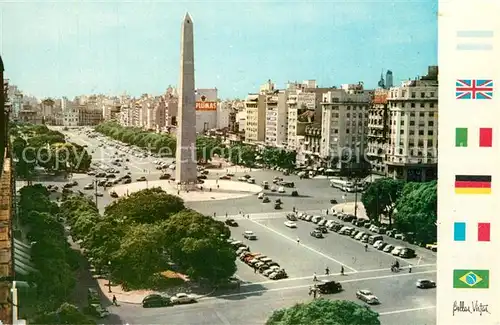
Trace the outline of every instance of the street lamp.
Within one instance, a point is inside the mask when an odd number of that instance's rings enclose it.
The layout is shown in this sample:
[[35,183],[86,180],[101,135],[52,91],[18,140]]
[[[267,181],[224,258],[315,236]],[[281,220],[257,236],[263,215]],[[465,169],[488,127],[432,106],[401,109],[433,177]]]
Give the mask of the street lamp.
[[112,292],[111,287],[111,261],[108,261],[108,293],[111,293]]

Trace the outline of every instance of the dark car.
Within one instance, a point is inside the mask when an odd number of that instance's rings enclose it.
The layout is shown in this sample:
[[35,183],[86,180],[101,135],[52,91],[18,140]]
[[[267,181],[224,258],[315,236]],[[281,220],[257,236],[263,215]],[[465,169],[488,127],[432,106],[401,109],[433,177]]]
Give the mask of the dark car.
[[322,294],[329,294],[341,292],[343,289],[340,283],[335,281],[329,281],[317,285],[317,287]]
[[238,223],[233,219],[227,219],[225,222],[225,224],[229,226],[236,227],[238,226]]
[[332,204],[338,204],[338,203],[336,199],[331,199],[330,202]]
[[324,234],[324,233],[328,233],[328,230],[326,226],[319,226],[314,229],[317,230]]
[[131,183],[131,179],[129,178],[127,178],[123,180],[123,184],[127,184]]
[[299,196],[298,191],[295,190],[291,192],[291,196],[294,197],[298,197]]
[[163,307],[171,305],[171,301],[169,297],[164,296],[157,294],[150,294],[145,297],[142,301],[142,305],[144,308],[157,307]]
[[425,279],[419,279],[418,281],[417,279],[416,286],[418,288],[425,289],[430,288],[434,288],[436,287],[436,283],[433,281]]
[[416,251],[410,248],[403,248],[400,253],[399,256],[403,258],[411,258],[416,257]]
[[164,174],[160,175],[159,179],[162,180],[167,180],[171,178],[171,175],[167,173],[168,174]]
[[296,216],[295,215],[295,214],[290,213],[286,215],[286,218],[291,221],[296,221],[298,220]]
[[309,234],[313,237],[318,238],[322,238],[324,237],[322,232],[318,230],[314,230]]

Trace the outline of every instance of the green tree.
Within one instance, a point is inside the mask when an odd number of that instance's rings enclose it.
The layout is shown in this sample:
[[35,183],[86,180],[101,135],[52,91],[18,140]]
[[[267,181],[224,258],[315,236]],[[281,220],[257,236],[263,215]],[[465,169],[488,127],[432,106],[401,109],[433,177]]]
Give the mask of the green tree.
[[389,220],[389,224],[392,224],[392,217],[397,201],[401,195],[404,186],[404,182],[400,180],[396,180],[389,178],[382,178],[376,180],[367,187],[366,191],[362,193],[361,201],[365,208],[368,217],[374,222],[379,223],[380,221],[379,217],[382,215],[386,216]]
[[127,287],[140,287],[152,282],[152,278],[155,274],[167,269],[167,260],[164,251],[163,243],[165,242],[165,233],[162,227],[157,224],[152,225],[148,224],[136,224],[129,228],[120,242],[119,248],[113,254],[112,261],[112,274],[113,278],[117,279]]
[[415,233],[415,241],[422,243],[427,243],[435,241],[437,236],[436,232],[437,210],[437,181],[422,183],[409,183],[405,185],[401,196],[396,205],[395,224],[396,228],[404,232],[411,232]]
[[41,314],[34,318],[33,323],[36,324],[49,324],[58,325],[62,324],[73,325],[95,325],[96,323],[92,318],[79,311],[77,307],[68,303],[63,303],[57,310],[50,312],[45,312]]
[[316,299],[309,303],[301,303],[289,308],[275,310],[266,323],[266,325],[294,325],[298,324],[321,325],[380,325],[379,314],[373,311],[368,307],[360,305],[350,301],[342,300],[338,300]]
[[227,279],[235,273],[236,267],[234,256],[234,250],[226,240],[230,235],[229,229],[221,222],[205,216],[191,210],[185,210],[170,217],[165,223],[165,232],[166,236],[165,245],[171,259],[177,264],[193,279],[205,279],[212,283],[218,283]]
[[120,218],[126,216],[129,221],[133,221],[139,223],[151,223],[163,220],[176,213],[184,209],[184,204],[183,200],[176,196],[168,194],[159,188],[151,188],[132,193],[127,197],[123,197],[113,202],[105,208],[105,215]]

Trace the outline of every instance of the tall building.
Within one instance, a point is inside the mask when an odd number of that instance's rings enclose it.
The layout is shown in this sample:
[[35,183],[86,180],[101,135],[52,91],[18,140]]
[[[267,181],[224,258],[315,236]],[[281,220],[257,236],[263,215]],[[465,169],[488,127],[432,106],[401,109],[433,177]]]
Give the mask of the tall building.
[[287,90],[275,90],[265,94],[266,98],[266,109],[265,132],[265,145],[267,146],[285,148],[287,144],[287,123],[288,125],[286,100],[287,100]]
[[212,88],[208,89],[195,89],[196,101],[196,132],[205,132],[209,130],[217,128],[217,116],[218,96],[218,92],[217,88]]
[[368,121],[367,146],[366,154],[370,162],[372,169],[372,173],[384,175],[386,174],[385,162],[389,139],[389,127],[388,118],[389,114],[388,109],[388,102],[387,98],[388,94],[388,90],[381,88],[375,90],[369,109]]
[[[258,143],[262,144],[265,140],[266,122],[266,95],[262,94],[249,94],[245,101],[245,124],[244,128],[245,134],[245,142],[257,144]],[[242,127],[240,124],[240,129]]]
[[340,158],[349,155],[353,158],[357,158],[356,162],[361,162],[366,145],[366,134],[368,130],[368,110],[371,98],[373,92],[364,89],[362,83],[356,84],[342,85],[340,89],[333,89],[324,94],[322,103],[323,109],[321,133],[322,138],[321,143],[321,156],[328,161],[331,167],[343,168],[340,162]]
[[386,72],[385,87],[387,89],[393,87],[393,74],[391,70],[389,70]]
[[438,66],[430,66],[427,75],[418,79],[403,82],[401,86],[391,88],[388,93],[390,136],[387,157],[387,171],[389,176],[410,181],[424,181],[436,179],[437,175],[438,119]]

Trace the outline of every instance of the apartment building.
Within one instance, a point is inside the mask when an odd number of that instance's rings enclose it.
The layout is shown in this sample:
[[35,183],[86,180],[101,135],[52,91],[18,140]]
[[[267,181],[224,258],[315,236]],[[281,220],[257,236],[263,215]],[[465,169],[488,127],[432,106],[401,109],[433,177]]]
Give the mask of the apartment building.
[[369,90],[364,90],[362,83],[354,84],[342,85],[340,89],[333,89],[323,94],[321,132],[322,136],[321,145],[321,156],[328,161],[332,168],[334,163],[337,168],[341,168],[339,161],[345,159],[339,159],[348,155],[354,158],[358,158],[355,162],[360,162],[366,146],[366,134],[368,130],[368,110],[373,92]]
[[389,117],[390,134],[389,139],[389,146],[387,156],[387,172],[389,176],[410,181],[425,181],[437,179],[438,116],[438,66],[430,66],[427,75],[418,79],[403,82],[401,86],[391,88],[388,93]]
[[25,123],[34,124],[42,124],[43,122],[43,118],[38,109],[35,108],[28,104],[23,104],[22,108],[21,109],[18,113],[18,120]]
[[288,121],[286,100],[287,100],[287,90],[274,90],[266,94],[266,109],[265,132],[265,144],[266,146],[286,148],[287,144],[287,127]]
[[303,135],[297,137],[298,147],[296,159],[297,165],[302,166],[319,167],[323,166],[324,161],[321,156],[321,151],[322,129],[321,124],[317,123],[310,123],[304,126],[304,130]]
[[103,122],[102,109],[97,108],[93,107],[88,107],[88,103],[83,105],[78,105],[76,109],[78,110],[78,125],[81,126],[92,126],[97,125]]
[[386,158],[389,142],[389,123],[388,96],[389,90],[380,88],[375,90],[369,110],[368,119],[367,146],[366,155],[370,162],[372,169],[372,173],[383,175],[386,175]]
[[256,144],[265,142],[266,120],[266,95],[262,94],[249,94],[245,101],[245,124],[244,128],[245,134],[245,142]]

